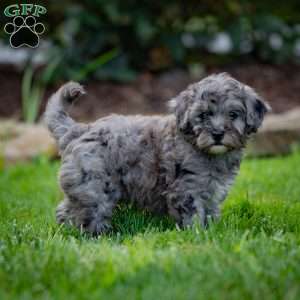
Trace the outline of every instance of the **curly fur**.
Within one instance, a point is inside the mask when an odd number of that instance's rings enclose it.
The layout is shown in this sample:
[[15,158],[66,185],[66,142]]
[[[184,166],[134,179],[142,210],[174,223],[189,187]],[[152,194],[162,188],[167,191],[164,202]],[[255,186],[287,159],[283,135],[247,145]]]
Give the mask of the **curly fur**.
[[269,106],[249,87],[223,73],[210,76],[197,83],[191,85],[169,103],[171,114],[164,116],[129,116],[113,115],[102,118],[91,124],[78,124],[67,115],[66,109],[76,98],[84,93],[84,89],[78,83],[70,82],[61,87],[51,98],[46,109],[45,119],[49,129],[57,140],[62,158],[62,166],[60,172],[60,183],[66,197],[57,207],[57,222],[72,224],[83,230],[96,235],[107,231],[110,227],[110,222],[114,208],[119,201],[131,199],[140,208],[162,215],[166,214],[174,218],[180,226],[190,226],[195,218],[205,227],[209,218],[216,219],[219,215],[219,208],[236,176],[242,156],[242,151],[248,137],[261,125],[265,113],[269,110]]

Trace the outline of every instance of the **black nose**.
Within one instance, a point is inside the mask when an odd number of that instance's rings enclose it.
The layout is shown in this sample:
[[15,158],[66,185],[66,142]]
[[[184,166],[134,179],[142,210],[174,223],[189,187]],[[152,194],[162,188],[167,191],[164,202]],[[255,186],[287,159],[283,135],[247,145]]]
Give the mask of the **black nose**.
[[214,131],[212,134],[213,137],[216,142],[221,142],[222,138],[223,140],[224,135],[224,131]]

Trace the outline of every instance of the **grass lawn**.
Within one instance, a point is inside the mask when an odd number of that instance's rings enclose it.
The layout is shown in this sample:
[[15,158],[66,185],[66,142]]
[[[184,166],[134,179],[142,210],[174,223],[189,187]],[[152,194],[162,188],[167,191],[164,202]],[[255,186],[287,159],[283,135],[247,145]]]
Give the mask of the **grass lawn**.
[[58,163],[51,163],[44,159],[40,159],[33,163],[15,166],[1,172],[0,177],[0,299],[165,299],[300,299],[300,152],[283,158],[244,161],[240,174],[223,208],[223,218],[216,224],[212,224],[208,230],[196,228],[180,231],[170,221],[158,219],[127,208],[119,209],[114,218],[114,229],[111,234],[97,239],[92,239],[82,235],[75,230],[57,226],[54,217],[55,207],[61,197],[56,178]]

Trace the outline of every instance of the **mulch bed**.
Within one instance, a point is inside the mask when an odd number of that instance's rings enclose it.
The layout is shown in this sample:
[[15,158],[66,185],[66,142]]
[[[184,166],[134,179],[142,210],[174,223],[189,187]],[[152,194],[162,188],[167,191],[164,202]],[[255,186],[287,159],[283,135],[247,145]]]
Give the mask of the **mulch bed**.
[[[173,97],[190,83],[194,81],[186,72],[179,70],[174,70],[159,75],[147,74],[142,74],[133,82],[129,84],[123,84],[110,82],[90,81],[85,84],[88,94],[83,101],[79,101],[72,110],[72,115],[81,120],[94,120],[104,115],[111,113],[134,114],[158,114],[166,112],[166,101]],[[232,65],[224,67],[210,68],[206,69],[206,74],[225,71],[228,72],[239,80],[253,86],[271,105],[275,113],[286,111],[300,105],[300,66],[290,65],[284,65],[278,66],[253,63],[249,64]],[[21,119],[21,74],[11,66],[0,66],[0,87],[1,91],[0,106],[0,118],[4,118],[13,117],[17,119]],[[43,112],[47,98],[57,87],[51,87],[46,91],[41,108],[41,113]]]

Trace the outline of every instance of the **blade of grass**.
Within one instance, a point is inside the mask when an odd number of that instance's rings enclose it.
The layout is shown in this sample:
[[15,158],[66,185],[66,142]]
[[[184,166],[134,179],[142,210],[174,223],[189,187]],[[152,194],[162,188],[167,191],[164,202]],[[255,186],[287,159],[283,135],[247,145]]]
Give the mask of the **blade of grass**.
[[75,74],[74,79],[75,80],[79,81],[82,80],[88,76],[89,74],[113,59],[114,58],[119,54],[119,49],[115,48],[99,56],[98,57],[87,64]]
[[24,75],[22,81],[21,94],[22,92],[22,112],[25,122],[28,122],[28,107],[30,100],[31,90],[31,86],[33,75],[33,71],[31,67],[27,67],[24,73]]

